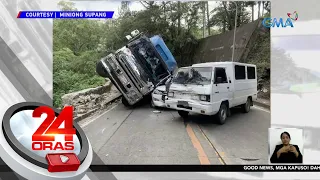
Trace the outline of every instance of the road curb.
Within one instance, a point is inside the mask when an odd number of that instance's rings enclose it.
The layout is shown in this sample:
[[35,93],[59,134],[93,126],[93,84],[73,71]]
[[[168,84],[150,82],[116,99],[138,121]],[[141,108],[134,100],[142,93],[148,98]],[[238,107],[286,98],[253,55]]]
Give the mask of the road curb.
[[[94,109],[90,111],[89,111],[86,113],[78,117],[74,118],[74,122],[78,122],[90,116],[96,112],[102,109],[100,108],[96,108],[98,109]],[[120,94],[117,95],[111,98],[105,103],[104,107],[106,107],[110,104],[114,102],[119,99],[122,95]]]
[[253,101],[253,103],[254,105],[262,107],[270,110],[270,105],[268,104],[262,103],[257,101]]

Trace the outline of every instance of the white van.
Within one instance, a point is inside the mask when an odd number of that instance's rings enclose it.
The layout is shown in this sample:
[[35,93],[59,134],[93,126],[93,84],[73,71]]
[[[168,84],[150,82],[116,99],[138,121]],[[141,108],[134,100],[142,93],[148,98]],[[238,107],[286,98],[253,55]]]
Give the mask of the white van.
[[[250,107],[253,106],[253,100],[257,99],[257,75],[256,66],[251,64],[238,63],[234,62],[213,62],[209,63],[194,64],[190,67],[184,67],[179,69],[171,81],[168,94],[166,92],[166,86],[159,86],[153,93],[153,103],[157,106],[165,106],[169,108],[178,110],[178,113],[184,118],[188,116],[190,111],[191,112],[207,115],[216,115],[220,124],[224,124],[227,117],[230,113],[229,109],[238,106],[242,106],[244,112],[246,113],[250,111]],[[160,98],[163,94],[167,94],[165,98]]]

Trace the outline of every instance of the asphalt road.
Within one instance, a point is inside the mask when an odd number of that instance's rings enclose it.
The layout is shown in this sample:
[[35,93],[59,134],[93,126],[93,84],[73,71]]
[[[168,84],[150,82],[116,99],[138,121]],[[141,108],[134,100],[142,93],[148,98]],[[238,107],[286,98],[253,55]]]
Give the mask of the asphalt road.
[[[82,120],[78,123],[84,130],[90,141],[95,151],[105,164],[268,164],[268,129],[270,126],[270,111],[259,107],[254,106],[249,113],[244,114],[235,109],[224,125],[218,125],[212,117],[197,115],[192,115],[184,121],[175,110],[160,109],[160,113],[156,113],[154,108],[150,108],[147,104],[131,109],[127,108],[120,103],[116,103],[107,111],[97,116]],[[94,160],[92,164],[98,164]]]

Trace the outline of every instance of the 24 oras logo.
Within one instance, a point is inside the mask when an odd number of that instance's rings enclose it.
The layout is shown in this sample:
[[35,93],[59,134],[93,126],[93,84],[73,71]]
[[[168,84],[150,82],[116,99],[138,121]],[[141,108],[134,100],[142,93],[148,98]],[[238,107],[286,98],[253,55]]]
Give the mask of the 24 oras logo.
[[77,180],[82,178],[92,162],[92,148],[83,130],[77,123],[73,123],[73,107],[69,106],[65,107],[61,110],[55,108],[42,103],[34,102],[24,102],[13,105],[9,108],[4,115],[1,122],[2,128],[0,128],[0,155],[2,160],[13,170],[22,176],[28,179],[71,179]]
[[[32,136],[32,150],[36,151],[39,150],[55,150],[53,151],[60,150],[74,150],[74,146],[73,137],[76,133],[76,129],[73,126],[73,107],[69,106],[65,107],[61,112],[59,116],[55,118],[55,113],[50,107],[43,106],[36,108],[33,112],[32,116],[35,118],[41,118],[42,113],[47,115],[46,118],[34,133]],[[56,141],[56,135],[64,135],[64,142]],[[64,128],[59,127],[64,123]]]
[[285,18],[264,18],[262,22],[262,25],[267,28],[276,27],[284,28],[289,27],[293,28],[294,26],[293,22],[297,21],[298,19],[298,15],[297,11],[292,12],[294,13],[287,13],[288,18],[284,19]]

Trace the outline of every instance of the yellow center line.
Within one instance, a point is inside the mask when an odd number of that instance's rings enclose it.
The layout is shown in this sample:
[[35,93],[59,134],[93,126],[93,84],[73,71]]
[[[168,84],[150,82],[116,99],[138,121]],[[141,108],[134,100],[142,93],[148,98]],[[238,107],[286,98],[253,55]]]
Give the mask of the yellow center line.
[[197,150],[198,154],[198,157],[200,161],[201,166],[202,165],[209,165],[210,163],[210,162],[200,142],[196,136],[192,128],[189,124],[187,124],[186,129],[189,136],[193,145]]
[[224,156],[224,152],[222,152],[218,153],[218,152],[215,147],[214,147],[212,143],[204,133],[202,129],[201,129],[199,125],[198,126],[198,127],[203,136],[209,144],[215,151],[215,152],[218,157],[219,161],[222,165],[226,165],[226,164],[222,158]]

